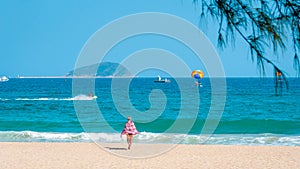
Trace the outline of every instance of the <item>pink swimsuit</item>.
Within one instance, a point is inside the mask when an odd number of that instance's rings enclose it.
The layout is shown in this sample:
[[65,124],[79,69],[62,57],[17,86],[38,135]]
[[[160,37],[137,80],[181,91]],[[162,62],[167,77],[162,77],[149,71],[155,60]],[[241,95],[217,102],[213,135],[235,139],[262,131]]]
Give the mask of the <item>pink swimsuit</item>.
[[136,128],[133,122],[132,121],[128,121],[125,125],[125,126],[121,134],[123,135],[126,134],[130,135],[134,135],[139,133]]

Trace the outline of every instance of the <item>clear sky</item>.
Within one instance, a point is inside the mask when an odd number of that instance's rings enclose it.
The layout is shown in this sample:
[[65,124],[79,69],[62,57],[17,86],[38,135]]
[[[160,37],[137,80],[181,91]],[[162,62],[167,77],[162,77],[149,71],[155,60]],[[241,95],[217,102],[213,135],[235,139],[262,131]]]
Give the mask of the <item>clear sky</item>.
[[[88,0],[0,0],[0,7],[0,75],[7,75],[13,77],[18,75],[25,76],[55,76],[64,75],[74,68],[78,56],[83,46],[92,34],[105,25],[121,17],[132,14],[144,12],[159,12],[172,14],[187,20],[196,26],[199,26],[199,10],[191,0],[128,0],[112,0],[108,1]],[[238,38],[235,48],[229,47],[224,50],[218,49],[216,44],[217,38],[217,24],[209,23],[207,29],[203,30],[217,50],[221,59],[225,71],[225,75],[230,77],[237,76],[260,76],[256,63],[252,62],[247,46]],[[154,36],[148,36],[148,44],[143,47],[152,47],[165,49],[175,53],[179,50],[177,45],[166,45],[168,40]],[[280,67],[287,71],[290,76],[294,76],[295,72],[292,67],[293,63],[290,56],[278,56]],[[109,54],[107,58],[108,61],[118,62],[120,53],[128,55],[135,50],[126,50],[121,47],[116,46]],[[139,37],[131,38],[131,46],[139,45],[142,47]],[[267,76],[271,76],[274,70],[267,65]],[[288,51],[283,55],[292,55],[292,52]],[[192,69],[203,69],[196,66]],[[183,53],[180,57],[186,57]]]

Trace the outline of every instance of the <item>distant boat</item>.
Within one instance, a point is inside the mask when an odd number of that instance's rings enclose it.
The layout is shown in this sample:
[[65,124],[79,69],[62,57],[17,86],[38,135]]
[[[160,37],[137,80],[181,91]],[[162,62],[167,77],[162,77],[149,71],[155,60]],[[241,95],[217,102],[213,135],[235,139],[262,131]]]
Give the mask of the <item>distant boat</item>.
[[9,81],[9,78],[7,76],[3,76],[1,77],[0,78],[0,82],[4,82]]
[[88,97],[92,99],[97,99],[98,97],[94,95],[91,93],[90,94],[89,92]]
[[164,79],[163,79],[158,75],[157,79],[153,82],[164,83],[170,83],[170,80],[166,78]]

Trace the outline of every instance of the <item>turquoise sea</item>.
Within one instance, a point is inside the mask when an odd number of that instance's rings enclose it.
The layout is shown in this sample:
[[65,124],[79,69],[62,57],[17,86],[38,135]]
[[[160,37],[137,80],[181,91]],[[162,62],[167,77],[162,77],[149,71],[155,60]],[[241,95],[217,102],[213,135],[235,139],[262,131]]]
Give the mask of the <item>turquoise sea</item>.
[[[73,82],[71,78],[13,78],[8,81],[0,83],[0,142],[89,142],[93,141],[110,142],[121,142],[119,135],[123,128],[126,121],[126,117],[134,109],[145,114],[138,118],[131,114],[138,130],[142,132],[133,139],[135,143],[166,143],[199,144],[202,135],[208,134],[201,130],[208,117],[208,113],[212,105],[211,96],[210,79],[204,78],[202,82],[204,87],[199,88],[199,106],[197,112],[192,108],[198,101],[189,96],[183,107],[181,101],[184,94],[192,91],[196,87],[192,78],[182,78],[180,87],[174,78],[170,83],[154,83],[155,78],[135,78],[130,82],[128,95],[118,96],[119,91],[111,88],[112,78],[95,78],[95,90],[91,92],[98,97],[94,99],[89,98],[87,93],[73,93]],[[275,93],[274,78],[227,78],[225,106],[217,127],[209,138],[201,144],[267,145],[277,145],[300,146],[300,79],[294,78],[288,78],[289,90],[284,89],[280,95]],[[148,98],[152,90],[163,92],[161,94]],[[83,104],[84,110],[77,110],[73,103]],[[113,92],[118,97],[117,101],[112,97]],[[169,130],[177,121],[179,125]],[[164,103],[162,107],[156,107],[160,103]],[[97,109],[93,109],[90,105],[96,105]],[[130,104],[125,101],[121,99],[128,99]],[[178,114],[185,112],[184,117]],[[119,111],[127,111],[126,115]],[[188,124],[192,128],[185,129]],[[122,78],[119,85],[122,86]],[[190,113],[197,116],[189,116]]]

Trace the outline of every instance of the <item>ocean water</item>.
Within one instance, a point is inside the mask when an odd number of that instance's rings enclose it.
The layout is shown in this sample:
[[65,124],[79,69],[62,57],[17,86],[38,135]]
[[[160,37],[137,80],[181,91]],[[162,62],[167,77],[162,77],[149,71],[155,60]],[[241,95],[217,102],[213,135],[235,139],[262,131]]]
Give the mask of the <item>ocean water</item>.
[[[74,92],[74,84],[71,78],[59,78],[55,79],[47,78],[13,78],[6,82],[0,83],[0,142],[7,142],[89,142],[93,141],[108,142],[125,142],[119,138],[128,114],[132,116],[137,128],[141,133],[134,137],[134,142],[139,143],[223,144],[254,145],[277,145],[300,146],[300,79],[292,78],[288,79],[289,89],[283,89],[282,94],[275,94],[274,79],[270,78],[226,78],[226,94],[224,110],[217,109],[218,113],[209,115],[210,110],[219,103],[213,101],[210,79],[206,78],[203,79],[201,88],[194,85],[194,80],[190,78],[171,79],[171,83],[155,83],[153,78],[134,78],[126,87],[126,79],[119,79],[115,88],[111,88],[113,79],[107,78],[97,78],[94,83],[95,89],[90,91],[98,97],[94,99],[88,97],[88,93]],[[217,122],[218,126],[212,127],[212,135],[204,129],[204,123]],[[84,81],[90,79],[80,79]],[[124,92],[127,88],[129,92]]]

